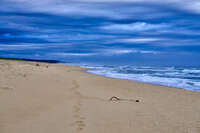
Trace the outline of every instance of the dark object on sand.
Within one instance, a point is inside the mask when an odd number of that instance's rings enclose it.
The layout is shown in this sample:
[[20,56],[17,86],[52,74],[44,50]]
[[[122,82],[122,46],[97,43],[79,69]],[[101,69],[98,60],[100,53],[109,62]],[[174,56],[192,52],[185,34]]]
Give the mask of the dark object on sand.
[[110,98],[110,101],[119,101],[121,99],[115,96],[114,96]]
[[45,67],[48,68],[48,66]]
[[135,100],[135,102],[141,102],[139,100]]
[[36,64],[36,66],[41,66],[38,64]]
[[112,97],[108,100],[113,101],[130,101],[135,102],[133,101],[137,102],[140,102],[140,100],[127,99],[122,99],[115,96]]

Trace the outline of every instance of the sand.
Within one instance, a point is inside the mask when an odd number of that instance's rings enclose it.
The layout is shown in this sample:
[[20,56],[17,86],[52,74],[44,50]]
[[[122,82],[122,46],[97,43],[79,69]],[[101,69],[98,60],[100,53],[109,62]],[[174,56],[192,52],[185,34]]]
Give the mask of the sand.
[[[56,64],[38,63],[32,62],[0,60],[0,133],[200,133],[200,93],[173,88],[134,82],[125,80],[113,79],[90,74],[83,72],[84,68],[67,66]],[[120,99],[113,98],[112,100],[109,99],[114,96]],[[139,99],[139,103],[135,101]]]

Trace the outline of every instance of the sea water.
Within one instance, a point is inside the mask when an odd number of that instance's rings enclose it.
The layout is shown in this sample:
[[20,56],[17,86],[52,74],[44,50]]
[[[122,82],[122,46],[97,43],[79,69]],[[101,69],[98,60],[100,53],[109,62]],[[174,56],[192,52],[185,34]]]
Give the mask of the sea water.
[[81,64],[82,67],[91,68],[85,72],[104,76],[112,78],[124,79],[129,80],[141,82],[154,84],[166,86],[173,87],[190,90],[195,91],[200,91],[200,67],[172,67],[174,66],[168,67],[162,66],[156,67],[150,66],[146,66],[120,65],[91,65]]

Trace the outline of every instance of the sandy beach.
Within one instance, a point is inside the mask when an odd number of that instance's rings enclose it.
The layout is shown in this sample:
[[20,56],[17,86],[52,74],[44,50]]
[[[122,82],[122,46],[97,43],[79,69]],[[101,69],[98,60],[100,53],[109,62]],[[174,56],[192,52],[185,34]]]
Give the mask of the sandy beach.
[[[14,61],[0,60],[0,133],[200,133],[200,93],[173,88],[134,82],[125,80],[113,79],[90,74],[83,72],[84,68],[54,64],[18,61]],[[114,96],[120,99],[110,100]]]

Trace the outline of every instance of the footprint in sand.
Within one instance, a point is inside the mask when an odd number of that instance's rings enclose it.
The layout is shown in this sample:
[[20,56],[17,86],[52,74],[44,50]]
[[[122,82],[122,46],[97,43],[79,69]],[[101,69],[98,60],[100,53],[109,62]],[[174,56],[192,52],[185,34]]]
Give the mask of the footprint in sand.
[[80,120],[79,120],[77,121],[76,122],[77,126],[77,130],[80,131],[84,129],[85,125],[84,121]]
[[77,113],[80,111],[80,108],[77,106],[74,106],[74,110],[76,114]]
[[85,122],[85,118],[81,116],[83,115],[81,115],[82,99],[83,97],[81,93],[77,90],[80,86],[78,85],[76,81],[73,81],[74,88],[73,86],[71,89],[71,90],[74,94],[76,96],[76,100],[74,105],[73,108],[74,115],[73,115],[75,120],[73,124],[75,127],[76,132],[78,132],[82,131],[85,127],[86,126],[84,120]]
[[0,94],[5,93],[10,93],[13,89],[13,88],[5,86],[3,87],[0,86]]
[[85,118],[81,116],[80,112],[80,108],[76,106],[74,108],[74,117],[75,121],[73,125],[76,127],[77,132],[82,131],[86,125],[85,124],[84,122]]
[[1,90],[13,90],[13,88],[5,86],[4,87],[0,87]]

